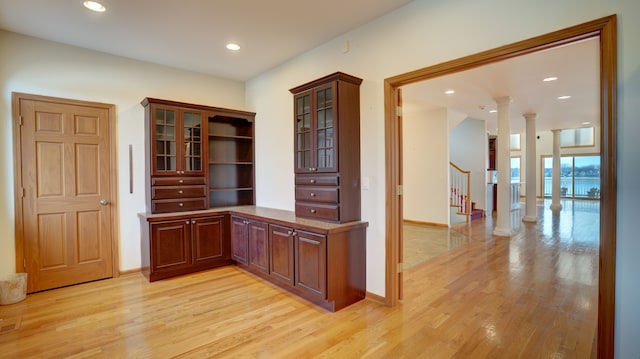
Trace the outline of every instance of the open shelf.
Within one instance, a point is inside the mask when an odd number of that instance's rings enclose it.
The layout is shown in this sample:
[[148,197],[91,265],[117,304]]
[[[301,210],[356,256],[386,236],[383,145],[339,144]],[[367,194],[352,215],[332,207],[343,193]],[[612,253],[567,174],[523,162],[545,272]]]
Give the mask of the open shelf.
[[212,136],[227,136],[240,138],[245,137],[250,139],[253,138],[253,123],[246,119],[216,115],[218,116],[209,117],[209,124],[208,133]]
[[236,206],[237,205],[253,205],[253,200],[254,196],[253,189],[226,189],[224,190],[221,189],[217,190],[209,190],[209,197],[210,207]]
[[226,162],[252,162],[253,156],[253,143],[252,139],[233,137],[235,138],[225,137],[209,136],[209,163]]
[[249,188],[253,187],[253,168],[252,164],[226,164],[209,164],[209,181],[208,185],[210,189],[239,188]]

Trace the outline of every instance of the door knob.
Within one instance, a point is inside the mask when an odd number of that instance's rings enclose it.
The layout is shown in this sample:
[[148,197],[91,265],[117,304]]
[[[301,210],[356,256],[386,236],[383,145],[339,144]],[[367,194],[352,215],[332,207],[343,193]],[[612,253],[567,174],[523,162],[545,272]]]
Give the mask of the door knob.
[[99,201],[100,205],[103,205],[104,206],[108,204],[110,202],[106,199],[102,199]]

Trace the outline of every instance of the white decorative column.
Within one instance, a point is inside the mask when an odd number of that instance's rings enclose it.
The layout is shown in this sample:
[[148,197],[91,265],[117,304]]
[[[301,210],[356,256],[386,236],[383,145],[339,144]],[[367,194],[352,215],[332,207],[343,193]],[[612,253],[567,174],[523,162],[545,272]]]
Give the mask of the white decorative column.
[[510,198],[511,194],[510,185],[510,109],[511,97],[503,97],[495,99],[497,105],[498,127],[498,133],[496,151],[498,176],[497,191],[497,200],[496,223],[493,234],[499,236],[512,236],[512,231],[510,217],[511,208]]
[[525,182],[526,190],[526,199],[525,216],[523,217],[523,221],[528,222],[537,222],[536,189],[536,160],[537,156],[536,143],[536,114],[525,114],[524,116],[526,120],[526,156],[525,160],[526,176]]
[[552,173],[552,203],[550,209],[554,211],[558,211],[562,209],[562,206],[560,202],[560,173],[561,175],[560,166],[560,137],[561,129],[552,129],[553,137],[553,155],[552,166],[553,164]]

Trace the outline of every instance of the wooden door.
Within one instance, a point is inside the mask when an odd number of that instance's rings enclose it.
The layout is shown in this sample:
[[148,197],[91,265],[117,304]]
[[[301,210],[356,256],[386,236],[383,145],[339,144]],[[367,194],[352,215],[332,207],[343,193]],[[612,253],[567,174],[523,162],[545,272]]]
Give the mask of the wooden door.
[[18,110],[19,128],[16,133],[16,158],[21,176],[16,176],[17,210],[17,267],[24,262],[24,269],[28,274],[28,292],[32,292],[95,280],[113,276],[112,200],[112,179],[110,128],[109,124],[111,107],[107,105],[18,94],[14,94],[14,111]]
[[238,217],[232,217],[231,224],[231,251],[232,259],[238,262],[242,263],[247,264],[248,260],[248,244],[247,239],[248,221],[242,218]]
[[293,229],[271,224],[273,225],[269,225],[270,230],[269,237],[269,251],[270,275],[275,279],[293,286],[294,284],[294,233]]
[[215,261],[229,258],[228,250],[225,245],[225,228],[224,216],[215,216],[210,217],[192,219],[194,264],[199,264],[205,262]]
[[263,272],[268,273],[269,266],[268,257],[268,239],[267,224],[262,222],[253,221],[249,221],[248,228],[248,264],[252,267]]
[[296,259],[295,268],[295,286],[309,293],[322,299],[326,299],[326,269],[327,265],[326,258],[326,237],[318,234],[300,231],[296,231],[295,242]]
[[151,224],[151,271],[155,273],[162,271],[175,271],[191,267],[193,263],[191,240],[191,220],[190,219],[180,220],[157,222]]

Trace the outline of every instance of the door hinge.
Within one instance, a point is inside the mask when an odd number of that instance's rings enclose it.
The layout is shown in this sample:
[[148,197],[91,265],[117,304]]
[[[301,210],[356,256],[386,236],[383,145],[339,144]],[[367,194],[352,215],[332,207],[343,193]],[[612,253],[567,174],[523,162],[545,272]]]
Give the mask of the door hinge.
[[25,191],[24,187],[21,188],[21,193],[23,199],[25,196]]
[[396,114],[398,117],[402,117],[403,115],[402,107],[401,106],[397,106],[396,109]]
[[18,118],[19,122],[19,126],[22,126],[23,124],[23,120],[21,115],[19,115]]
[[403,262],[399,262],[397,266],[397,271],[398,273],[402,273],[404,270],[404,264]]
[[27,263],[26,262],[26,258],[23,258],[23,268],[26,269]]
[[398,185],[397,188],[397,195],[399,196],[403,195],[403,187],[402,185]]

